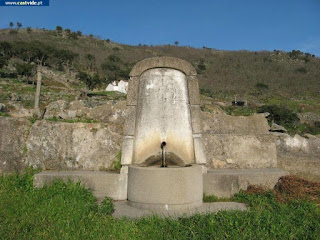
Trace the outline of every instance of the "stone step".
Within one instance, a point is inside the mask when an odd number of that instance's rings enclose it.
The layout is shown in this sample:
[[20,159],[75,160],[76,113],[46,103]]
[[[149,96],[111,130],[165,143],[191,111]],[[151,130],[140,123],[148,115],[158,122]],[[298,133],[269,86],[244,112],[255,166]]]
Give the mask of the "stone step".
[[[282,176],[288,175],[288,172],[281,169],[273,168],[266,168],[264,169],[216,169],[208,170],[208,173],[203,175],[203,190],[205,195],[214,195],[218,197],[229,197],[241,190],[246,190],[249,185],[260,185],[268,189],[272,189],[278,181],[278,179]],[[34,187],[42,187],[47,184],[51,184],[56,179],[68,180],[69,179],[76,182],[81,182],[92,191],[95,196],[100,200],[107,196],[108,196],[115,200],[127,200],[127,174],[123,173],[121,174],[113,172],[101,171],[45,171],[34,175]]]
[[280,177],[290,174],[288,172],[278,168],[261,168],[259,169],[214,169],[208,170],[207,174],[203,174],[203,190],[206,195],[214,195],[218,197],[230,197],[241,190],[246,190],[249,185],[257,185],[262,187],[266,189],[273,189]]
[[173,218],[184,217],[188,217],[197,214],[204,214],[213,213],[221,211],[228,211],[232,210],[241,211],[245,211],[248,209],[244,203],[232,202],[224,202],[204,203],[200,206],[195,208],[179,210],[148,210],[136,208],[129,205],[127,201],[117,201],[113,203],[115,207],[115,212],[113,213],[113,217],[118,218],[126,217],[129,218],[140,218],[149,216],[156,215],[163,218],[168,217]]

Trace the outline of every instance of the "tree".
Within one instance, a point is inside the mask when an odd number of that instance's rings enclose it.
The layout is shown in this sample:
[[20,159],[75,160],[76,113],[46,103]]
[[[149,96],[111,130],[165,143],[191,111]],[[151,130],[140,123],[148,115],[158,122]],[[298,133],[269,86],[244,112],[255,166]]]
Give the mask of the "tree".
[[71,32],[71,31],[68,27],[66,30],[65,28],[65,32],[68,34],[72,33]]
[[34,65],[26,63],[17,63],[16,66],[16,68],[18,75],[23,76],[24,76],[28,79],[29,77],[33,75],[34,69]]
[[82,81],[85,82],[85,83],[89,89],[89,90],[93,90],[94,88],[95,87],[101,83],[101,80],[98,74],[95,74],[93,77],[88,74],[89,73],[83,72],[79,72],[77,76],[81,82]]
[[61,35],[62,33],[63,28],[60,26],[56,26],[56,29],[57,35]]
[[76,32],[72,32],[68,34],[68,38],[71,39],[77,40],[78,38],[78,34]]
[[76,33],[78,36],[82,36],[82,32],[81,31],[77,31]]
[[31,27],[27,27],[26,29],[27,33],[31,33],[32,30]]
[[12,28],[14,25],[14,23],[12,22],[9,23],[10,28]]
[[202,59],[200,59],[200,61],[198,65],[197,66],[197,73],[199,74],[203,73],[201,72],[207,69],[206,68],[205,61]]
[[22,26],[22,23],[18,22],[17,23],[17,27],[19,30]]
[[177,46],[179,43],[180,42],[176,41],[173,43]]

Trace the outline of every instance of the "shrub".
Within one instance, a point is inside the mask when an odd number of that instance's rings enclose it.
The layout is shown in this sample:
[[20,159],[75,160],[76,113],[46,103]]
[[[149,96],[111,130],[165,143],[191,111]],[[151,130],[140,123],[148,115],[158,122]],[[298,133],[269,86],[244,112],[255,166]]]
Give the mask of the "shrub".
[[304,67],[299,67],[301,68],[297,68],[296,71],[296,72],[303,73],[307,73],[308,72],[306,68]]
[[282,106],[272,105],[262,105],[258,110],[259,113],[267,112],[271,114],[267,117],[269,121],[273,121],[278,124],[282,125],[289,128],[293,128],[298,125],[299,119],[297,115],[297,114],[286,108]]

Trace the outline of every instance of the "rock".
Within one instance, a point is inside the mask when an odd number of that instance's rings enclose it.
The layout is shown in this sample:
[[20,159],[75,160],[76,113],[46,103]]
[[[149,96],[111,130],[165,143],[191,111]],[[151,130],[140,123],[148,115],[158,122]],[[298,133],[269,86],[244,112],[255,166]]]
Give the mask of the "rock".
[[220,160],[214,159],[212,161],[212,167],[216,169],[217,168],[223,168],[227,165],[226,162]]
[[66,110],[69,106],[69,103],[66,101],[62,100],[58,100],[58,101],[53,102],[49,104],[46,108],[46,113],[45,111],[44,119],[47,119],[55,117],[65,119],[69,118],[66,112]]
[[21,98],[18,94],[14,93],[12,93],[11,96],[11,101],[20,101],[21,99]]
[[203,132],[213,134],[236,134],[251,135],[264,134],[268,134],[270,128],[264,114],[255,114],[251,116],[231,116],[224,113],[220,108],[216,109],[212,113],[208,112],[201,112],[202,116]]
[[83,100],[76,100],[69,103],[63,100],[59,100],[48,105],[44,118],[47,119],[54,117],[64,119],[88,119],[95,120],[101,122],[108,122],[115,123],[119,125],[124,124],[126,114],[126,105],[125,101],[119,101],[109,100],[104,102],[100,102]]
[[5,112],[6,110],[6,105],[1,103],[0,104],[0,112]]
[[29,118],[33,117],[34,113],[34,110],[32,109],[27,109],[22,106],[19,102],[12,102],[14,103],[10,105],[15,109],[11,110],[10,109],[10,114],[12,117],[21,118]]
[[273,132],[287,132],[287,131],[284,127],[273,122],[272,123],[272,124],[270,128],[270,131]]

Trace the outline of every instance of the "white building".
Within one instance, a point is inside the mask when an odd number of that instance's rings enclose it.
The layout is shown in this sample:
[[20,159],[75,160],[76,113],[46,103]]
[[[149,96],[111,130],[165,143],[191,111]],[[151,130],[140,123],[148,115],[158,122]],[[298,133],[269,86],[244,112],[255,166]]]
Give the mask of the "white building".
[[114,81],[107,86],[106,91],[116,91],[121,92],[126,94],[127,92],[128,86],[128,82],[121,80],[118,82],[119,81]]

